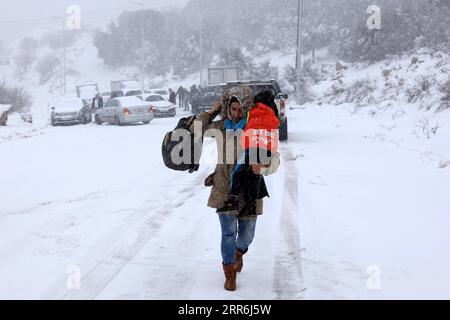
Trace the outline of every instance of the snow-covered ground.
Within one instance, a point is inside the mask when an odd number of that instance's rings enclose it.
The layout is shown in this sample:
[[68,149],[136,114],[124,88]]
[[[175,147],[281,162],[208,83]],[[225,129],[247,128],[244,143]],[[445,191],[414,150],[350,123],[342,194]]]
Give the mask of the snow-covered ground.
[[[18,79],[13,65],[0,67],[0,79],[12,86],[21,85],[33,95],[33,124],[24,123],[18,114],[10,115],[7,126],[0,130],[0,298],[104,299],[336,299],[449,298],[450,269],[450,202],[447,197],[450,186],[450,110],[435,113],[441,98],[438,89],[450,72],[450,57],[442,53],[431,55],[424,51],[371,65],[342,63],[344,70],[336,70],[336,60],[323,50],[317,53],[317,67],[323,78],[310,88],[315,102],[289,110],[289,142],[281,144],[282,164],[277,175],[266,178],[271,198],[265,200],[265,214],[258,220],[255,242],[246,256],[244,270],[238,277],[238,289],[235,293],[223,290],[220,250],[220,227],[215,211],[206,207],[209,189],[203,186],[203,180],[214,168],[215,144],[207,139],[199,173],[190,174],[171,171],[164,167],[160,153],[160,144],[165,133],[176,125],[177,119],[156,119],[149,124],[119,127],[93,124],[50,128],[48,102],[58,96],[58,77],[41,87],[34,71]],[[67,51],[68,66],[79,73],[67,79],[68,96],[73,96],[76,84],[96,82],[106,92],[110,80],[128,78],[133,70],[110,71],[98,59],[89,34],[85,34]],[[369,88],[369,96],[352,103],[345,103],[355,80],[365,80]],[[254,60],[258,62],[268,59],[281,70],[293,61],[294,54],[273,52]],[[168,77],[166,87],[188,86],[198,82],[198,73],[184,79]],[[408,103],[408,93],[414,90],[423,75],[432,85]],[[79,271],[82,287],[72,289]],[[49,52],[40,49],[40,57]]]
[[[423,111],[401,113],[407,106],[383,110],[363,108],[356,114],[352,105],[330,106],[307,105],[290,110],[290,140],[282,145],[282,166],[277,174],[267,179],[271,199],[265,199],[265,214],[259,218],[255,240],[244,260],[244,270],[238,277],[238,291],[232,292],[223,291],[223,273],[221,269],[219,221],[214,211],[205,206],[210,189],[203,186],[203,180],[214,168],[215,145],[208,139],[199,172],[189,174],[167,170],[161,161],[160,144],[164,133],[176,124],[176,119],[156,119],[148,125],[118,127],[94,124],[64,127],[19,125],[0,130],[0,258],[0,298],[106,299],[318,299],[449,298],[450,238],[450,203],[447,198],[450,187],[450,155],[448,110],[440,114],[441,128],[429,139],[413,132]],[[69,289],[79,270],[81,277],[81,289]]]
[[[392,114],[397,114],[394,109],[374,116],[369,112],[352,113],[352,107],[309,107],[297,115],[299,127],[293,138],[297,145],[295,149],[302,157],[298,164],[298,213],[301,219],[300,236],[305,251],[302,256],[305,282],[307,287],[306,298],[426,298],[449,298],[450,292],[447,285],[449,278],[446,274],[450,264],[450,256],[447,249],[450,244],[450,202],[446,199],[450,184],[450,172],[447,166],[450,153],[448,120],[439,133],[430,139],[416,137],[413,133],[415,120],[414,112],[392,121]],[[380,272],[380,290],[367,290],[375,281]]]

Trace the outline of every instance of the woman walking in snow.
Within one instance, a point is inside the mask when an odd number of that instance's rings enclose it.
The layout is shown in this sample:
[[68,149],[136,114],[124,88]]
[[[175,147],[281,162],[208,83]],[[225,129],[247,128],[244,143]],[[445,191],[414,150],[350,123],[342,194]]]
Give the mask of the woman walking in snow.
[[[252,91],[248,86],[243,85],[232,88],[222,95],[220,102],[216,102],[211,110],[199,114],[196,121],[201,121],[202,128],[221,130],[221,137],[216,137],[216,143],[223,150],[219,150],[219,161],[214,172],[205,181],[205,185],[213,187],[208,201],[208,206],[217,210],[224,207],[230,195],[230,177],[239,159],[237,150],[230,150],[234,155],[233,163],[227,163],[227,143],[218,139],[226,139],[228,133],[232,133],[236,130],[241,130],[245,128],[247,112],[254,107],[254,96]],[[257,217],[263,213],[263,199],[258,199],[255,204],[255,214],[241,217],[238,210],[224,213],[218,212],[221,229],[221,244],[222,266],[225,277],[224,289],[231,291],[236,290],[236,274],[243,269],[243,258],[254,238]],[[265,176],[274,173],[279,165],[279,153],[273,155],[269,166],[265,168],[260,164],[253,164],[252,168],[255,174],[260,175],[263,169]],[[220,111],[222,120],[213,121]]]

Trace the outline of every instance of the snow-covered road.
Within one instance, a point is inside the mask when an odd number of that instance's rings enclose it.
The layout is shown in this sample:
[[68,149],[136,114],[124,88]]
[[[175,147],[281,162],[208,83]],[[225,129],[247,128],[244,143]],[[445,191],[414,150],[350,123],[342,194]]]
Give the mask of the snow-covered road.
[[[390,298],[449,297],[450,237],[449,168],[437,169],[442,154],[450,156],[448,144],[429,152],[390,136],[373,118],[353,116],[343,108],[331,111],[321,108],[295,109],[290,114],[290,142],[282,145],[282,166],[277,174],[267,178],[271,198],[265,200],[265,213],[258,221],[255,241],[245,259],[244,271],[238,276],[238,291],[224,291],[219,248],[220,228],[216,213],[205,206],[210,190],[203,186],[203,180],[214,168],[215,145],[208,141],[199,171],[191,175],[165,169],[160,156],[160,143],[165,132],[175,125],[175,119],[156,119],[148,125],[118,127],[106,125],[100,126],[45,127],[0,139],[0,298],[101,299],[215,299]],[[82,288],[69,289],[79,270]],[[369,266],[381,275],[366,273]]]

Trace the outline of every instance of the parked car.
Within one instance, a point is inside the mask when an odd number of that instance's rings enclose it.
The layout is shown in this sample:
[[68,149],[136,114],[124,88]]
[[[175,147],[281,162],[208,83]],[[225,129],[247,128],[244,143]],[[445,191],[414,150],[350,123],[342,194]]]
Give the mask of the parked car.
[[170,94],[168,90],[169,89],[157,88],[155,89],[151,89],[146,93],[152,94],[156,94],[161,96],[167,101],[169,100]]
[[24,122],[32,124],[33,122],[33,118],[31,114],[29,113],[23,113],[22,115],[21,113],[21,118]]
[[155,111],[155,117],[174,117],[176,114],[176,108],[174,104],[164,99],[161,95],[155,94],[147,94],[143,95],[139,95],[138,98],[142,99],[142,100],[147,102],[152,106]]
[[94,118],[96,123],[100,125],[105,122],[117,125],[129,124],[134,123],[142,122],[146,124],[150,123],[154,118],[155,113],[149,102],[144,101],[134,96],[130,96],[128,97],[121,97],[110,99],[103,108],[100,108],[96,110]]
[[61,124],[80,124],[78,123],[86,124],[92,121],[92,115],[91,110],[88,103],[84,99],[78,98],[65,98],[60,100],[55,104],[51,106],[51,125],[53,126]]

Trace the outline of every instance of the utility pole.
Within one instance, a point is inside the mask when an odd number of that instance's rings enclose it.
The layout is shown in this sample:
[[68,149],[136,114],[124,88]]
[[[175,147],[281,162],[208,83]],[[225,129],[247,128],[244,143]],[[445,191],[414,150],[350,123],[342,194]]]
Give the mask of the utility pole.
[[298,0],[298,8],[297,13],[298,17],[297,26],[297,37],[296,60],[296,65],[295,69],[296,73],[296,89],[295,87],[296,95],[296,103],[299,104],[301,103],[300,86],[302,67],[303,42],[303,0]]
[[199,42],[199,50],[200,56],[199,54],[200,64],[200,86],[202,86],[203,82],[203,78],[202,80],[203,74],[202,72],[203,68],[203,55],[202,51],[203,43],[202,37],[203,39],[203,32],[202,27],[203,29],[203,24],[202,17],[200,17],[200,23]]
[[144,51],[144,4],[145,3],[141,2],[141,89],[143,93],[144,91],[144,66],[145,62]]
[[65,17],[63,17],[62,20],[62,32],[61,36],[62,42],[62,89],[63,87],[62,91],[64,97],[66,93],[66,54],[65,35]]
[[140,23],[141,33],[141,51],[140,55],[141,75],[141,89],[144,90],[144,77],[145,71],[144,73],[145,65],[144,44],[144,2],[140,2],[129,0],[129,2],[133,4],[140,5],[141,7]]
[[60,95],[63,96],[63,58],[62,41],[62,35],[60,39],[61,43],[61,47],[58,50],[60,63],[59,74],[59,87]]

